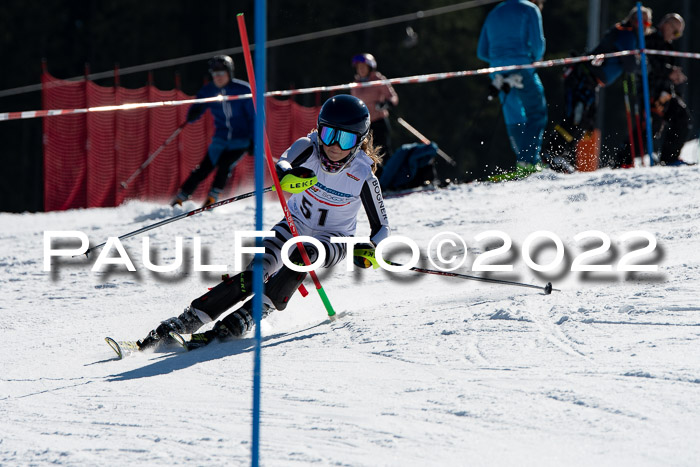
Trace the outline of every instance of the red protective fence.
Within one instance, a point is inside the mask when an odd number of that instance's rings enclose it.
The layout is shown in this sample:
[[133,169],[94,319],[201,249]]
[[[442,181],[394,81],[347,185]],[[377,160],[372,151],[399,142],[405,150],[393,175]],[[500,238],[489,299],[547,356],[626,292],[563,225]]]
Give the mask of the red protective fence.
[[[187,125],[175,140],[165,148],[147,168],[124,189],[119,183],[128,179],[159,146],[185,121],[188,105],[55,116],[44,120],[44,211],[91,207],[110,207],[118,205],[128,199],[163,201],[170,200],[195,166],[202,160],[214,131],[213,119],[208,111],[198,122]],[[160,90],[151,85],[136,89],[100,86],[90,81],[75,82],[59,80],[44,72],[42,76],[42,101],[44,109],[58,109],[186,99],[191,97],[178,90]],[[304,107],[290,100],[282,101],[268,97],[266,105],[267,129],[274,157],[278,157],[296,139],[307,134],[316,124],[319,107]],[[244,192],[253,187],[253,162],[251,156],[246,155],[238,163],[223,195]],[[198,187],[193,197],[201,200],[210,188],[214,173]]]

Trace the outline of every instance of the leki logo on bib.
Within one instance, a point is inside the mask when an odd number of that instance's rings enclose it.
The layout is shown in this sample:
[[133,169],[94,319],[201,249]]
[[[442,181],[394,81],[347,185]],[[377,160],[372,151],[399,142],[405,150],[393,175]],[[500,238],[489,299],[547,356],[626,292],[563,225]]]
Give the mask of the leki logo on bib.
[[361,180],[357,177],[348,172],[346,172],[346,175],[356,181],[360,181]]

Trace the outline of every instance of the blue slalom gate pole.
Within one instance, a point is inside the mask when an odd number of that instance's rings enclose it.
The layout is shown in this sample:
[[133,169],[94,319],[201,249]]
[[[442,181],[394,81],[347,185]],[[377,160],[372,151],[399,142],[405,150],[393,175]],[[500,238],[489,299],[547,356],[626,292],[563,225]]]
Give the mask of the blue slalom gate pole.
[[646,127],[647,147],[650,158],[650,166],[654,166],[653,151],[653,142],[651,116],[650,105],[650,96],[648,78],[648,74],[645,49],[644,26],[643,22],[642,3],[637,1],[637,16],[638,24],[639,46],[642,51],[641,54],[641,64],[643,91],[644,103],[646,118]]
[[[256,0],[254,10],[255,22],[255,69],[254,76],[255,82],[260,83],[260,91],[254,96],[256,104],[255,135],[255,159],[254,164],[256,199],[256,214],[255,231],[263,231],[263,213],[265,145],[264,141],[265,129],[265,99],[266,67],[266,0]],[[260,435],[261,385],[261,330],[263,283],[263,276],[262,253],[256,253],[254,262],[253,275],[253,310],[255,325],[254,371],[253,392],[251,466],[259,467]],[[256,241],[256,247],[262,247],[262,238],[258,237]]]

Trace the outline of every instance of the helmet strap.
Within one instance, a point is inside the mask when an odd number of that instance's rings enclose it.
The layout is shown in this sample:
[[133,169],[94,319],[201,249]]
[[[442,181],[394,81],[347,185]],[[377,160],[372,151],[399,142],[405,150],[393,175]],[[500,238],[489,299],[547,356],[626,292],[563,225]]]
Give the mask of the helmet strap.
[[359,150],[359,145],[347,156],[339,161],[333,161],[326,155],[322,144],[318,142],[318,151],[320,162],[321,167],[324,172],[331,174],[337,174],[341,172],[347,166],[353,161],[357,154],[358,148]]

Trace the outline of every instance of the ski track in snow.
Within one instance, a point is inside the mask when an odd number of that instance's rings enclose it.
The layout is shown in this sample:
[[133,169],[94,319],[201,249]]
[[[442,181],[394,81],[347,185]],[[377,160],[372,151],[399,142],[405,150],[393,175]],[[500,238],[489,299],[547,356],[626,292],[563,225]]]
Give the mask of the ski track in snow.
[[[453,230],[466,240],[471,255],[460,270],[470,275],[475,254],[495,246],[473,241],[476,233],[497,229],[511,236],[515,253],[500,258],[515,265],[513,273],[490,276],[541,285],[550,280],[563,291],[547,296],[536,290],[419,274],[364,270],[350,273],[341,268],[319,274],[335,308],[349,315],[329,323],[311,283],[309,298],[296,297],[285,311],[273,313],[262,325],[263,345],[261,459],[264,465],[420,466],[425,465],[698,465],[700,422],[700,281],[698,173],[697,167],[618,170],[566,175],[544,172],[521,182],[460,185],[385,201],[394,233],[409,236],[425,250],[433,234]],[[161,264],[175,259],[175,236],[184,236],[185,263],[179,272],[156,274],[143,268],[140,237],[123,241],[139,273],[126,273],[119,267],[98,274],[90,270],[95,258],[57,258],[52,273],[42,271],[44,230],[83,230],[94,244],[171,216],[173,211],[152,203],[134,202],[115,208],[32,214],[0,214],[0,285],[3,339],[0,345],[0,465],[83,465],[140,463],[148,465],[239,465],[249,463],[253,342],[251,336],[186,353],[173,348],[116,359],[102,338],[140,339],[161,320],[178,314],[190,301],[218,281],[218,275],[192,272],[192,236],[201,236],[208,264],[231,264],[232,230],[253,230],[254,204],[246,200],[149,232],[151,250]],[[648,230],[658,239],[657,251],[641,260],[661,265],[657,273],[577,273],[558,271],[549,276],[527,269],[518,252],[528,234],[540,230],[554,231],[566,245],[568,264],[581,250],[572,237],[592,228],[609,234],[616,249],[600,260],[614,265],[626,250],[615,240],[623,231]],[[271,227],[282,213],[270,197],[264,223]],[[357,234],[364,235],[369,227],[361,216]],[[546,263],[552,250],[544,250],[539,261]]]

